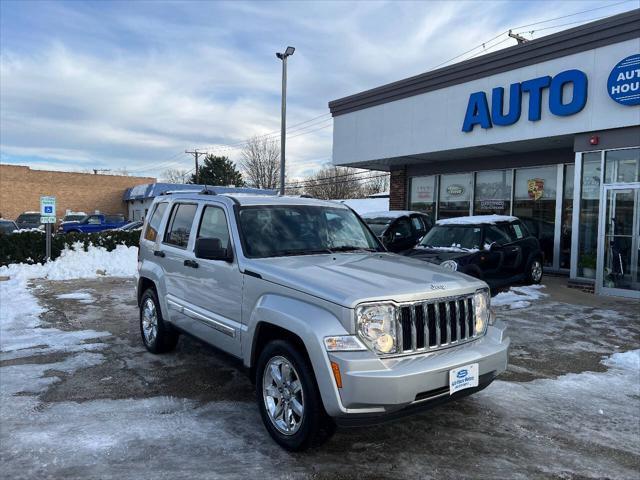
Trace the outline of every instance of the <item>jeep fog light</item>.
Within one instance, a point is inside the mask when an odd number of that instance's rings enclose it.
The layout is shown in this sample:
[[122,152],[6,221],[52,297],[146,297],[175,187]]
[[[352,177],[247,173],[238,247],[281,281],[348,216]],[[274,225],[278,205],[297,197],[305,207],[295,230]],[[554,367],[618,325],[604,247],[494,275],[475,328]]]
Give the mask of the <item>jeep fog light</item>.
[[343,351],[360,351],[368,349],[356,336],[350,335],[346,335],[344,336],[337,336],[325,337],[324,341],[326,350],[334,352]]
[[475,293],[474,297],[475,329],[476,334],[483,334],[489,321],[490,313],[490,306],[489,308],[490,300],[489,293],[486,289]]
[[359,336],[371,349],[378,353],[385,354],[394,353],[396,350],[396,336],[395,305],[387,303],[358,306],[356,310],[357,327]]

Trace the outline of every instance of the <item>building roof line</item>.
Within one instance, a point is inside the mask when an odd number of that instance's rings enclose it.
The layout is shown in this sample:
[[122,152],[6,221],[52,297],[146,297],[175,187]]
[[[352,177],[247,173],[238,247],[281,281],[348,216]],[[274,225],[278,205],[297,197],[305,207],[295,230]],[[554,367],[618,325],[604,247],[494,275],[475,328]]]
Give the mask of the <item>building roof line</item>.
[[329,102],[329,108],[333,117],[454,85],[553,59],[562,57],[599,47],[635,38],[640,38],[640,9],[635,9],[626,12],[582,25],[504,49],[381,86]]

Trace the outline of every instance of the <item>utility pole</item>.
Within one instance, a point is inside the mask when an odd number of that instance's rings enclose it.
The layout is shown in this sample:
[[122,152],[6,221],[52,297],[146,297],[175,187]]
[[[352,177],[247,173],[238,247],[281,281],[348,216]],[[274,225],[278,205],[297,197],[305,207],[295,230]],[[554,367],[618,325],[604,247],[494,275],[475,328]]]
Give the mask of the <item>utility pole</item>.
[[188,154],[194,155],[195,161],[195,184],[199,184],[199,155],[201,155],[205,152],[200,152],[196,149],[192,150],[194,151],[189,151],[185,150],[185,153]]
[[279,193],[283,196],[285,193],[285,153],[286,131],[286,99],[287,77],[287,57],[293,55],[295,48],[288,46],[284,53],[276,53],[276,55],[282,62],[282,85],[281,108],[281,135],[280,174],[280,189]]
[[511,28],[508,33],[508,36],[517,40],[517,43],[520,44],[528,42],[529,40],[521,35],[516,33],[512,33],[512,32]]

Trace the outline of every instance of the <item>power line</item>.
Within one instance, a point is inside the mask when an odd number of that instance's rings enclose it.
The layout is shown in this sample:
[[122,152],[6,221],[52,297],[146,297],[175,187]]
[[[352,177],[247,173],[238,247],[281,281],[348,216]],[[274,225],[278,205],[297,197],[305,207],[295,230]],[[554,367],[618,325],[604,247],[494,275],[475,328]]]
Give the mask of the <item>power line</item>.
[[626,3],[628,3],[633,0],[625,0],[623,1],[617,2],[590,9],[577,12],[561,16],[524,25],[518,27],[514,27],[513,30],[517,30],[553,21],[578,15],[594,11],[612,7]]
[[[330,127],[332,124],[332,119],[326,119],[293,131],[287,133],[296,133],[296,135],[287,136],[287,138],[293,138],[312,133],[319,130]],[[208,153],[242,149],[247,145],[250,140],[246,140],[235,144],[222,144],[218,146],[214,146],[201,148],[201,150],[206,150]],[[275,139],[278,135],[275,134],[268,137],[264,136],[252,137],[254,138],[263,139],[267,139],[271,137]],[[330,122],[320,128],[309,130],[306,129],[327,123],[325,122]]]
[[[603,9],[617,6],[623,4],[628,3],[633,0],[625,0],[623,1],[617,2],[590,9],[580,11],[569,14],[524,25],[512,28],[512,30],[517,30],[570,17]],[[480,48],[485,48],[485,45],[508,33],[509,30],[506,30],[472,48],[443,62],[430,68],[430,71],[443,66]],[[474,58],[481,53],[479,53],[466,59]],[[560,25],[553,27],[547,27],[544,29],[559,27]]]
[[[546,30],[563,27],[565,26],[592,21],[600,20],[601,19],[606,18],[610,15],[603,15],[605,16],[601,16],[593,18],[579,20],[566,23],[542,28],[526,32],[526,33],[532,34]],[[525,33],[525,32],[521,32],[521,33]]]
[[[318,181],[322,181],[345,177],[352,177],[358,175],[369,174],[369,175],[373,172],[369,170],[364,170],[360,172],[347,173],[324,177],[324,178],[316,180],[310,179],[306,180],[302,180],[290,183],[289,185],[294,185],[314,182]],[[390,175],[386,173],[381,175],[383,176]]]
[[[331,181],[327,182],[321,181],[307,185],[293,186],[285,184],[286,188],[295,189],[299,189],[308,187],[312,187],[329,185],[333,185],[351,182],[354,180],[352,179],[346,179],[348,180]],[[378,175],[374,175],[369,177],[361,178],[357,178],[358,181],[371,179],[383,177],[387,176],[389,174],[382,174]]]

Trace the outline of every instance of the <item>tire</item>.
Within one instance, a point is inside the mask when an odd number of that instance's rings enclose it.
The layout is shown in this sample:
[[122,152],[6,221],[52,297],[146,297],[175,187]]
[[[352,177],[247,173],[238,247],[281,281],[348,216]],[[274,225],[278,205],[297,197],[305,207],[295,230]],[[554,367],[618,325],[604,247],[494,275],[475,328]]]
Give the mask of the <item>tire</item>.
[[142,295],[140,303],[140,330],[143,343],[149,352],[156,354],[165,353],[174,350],[179,339],[179,335],[171,326],[164,322],[155,290],[149,287]]
[[[256,367],[256,400],[265,427],[275,442],[288,451],[302,451],[325,442],[335,433],[335,423],[325,412],[313,371],[305,355],[289,342],[284,340],[273,340],[266,345],[259,355]],[[273,375],[274,369],[280,374],[280,382],[277,381],[278,375]]]
[[526,273],[526,280],[528,284],[540,284],[543,276],[543,268],[542,261],[540,257],[534,258],[528,263]]

